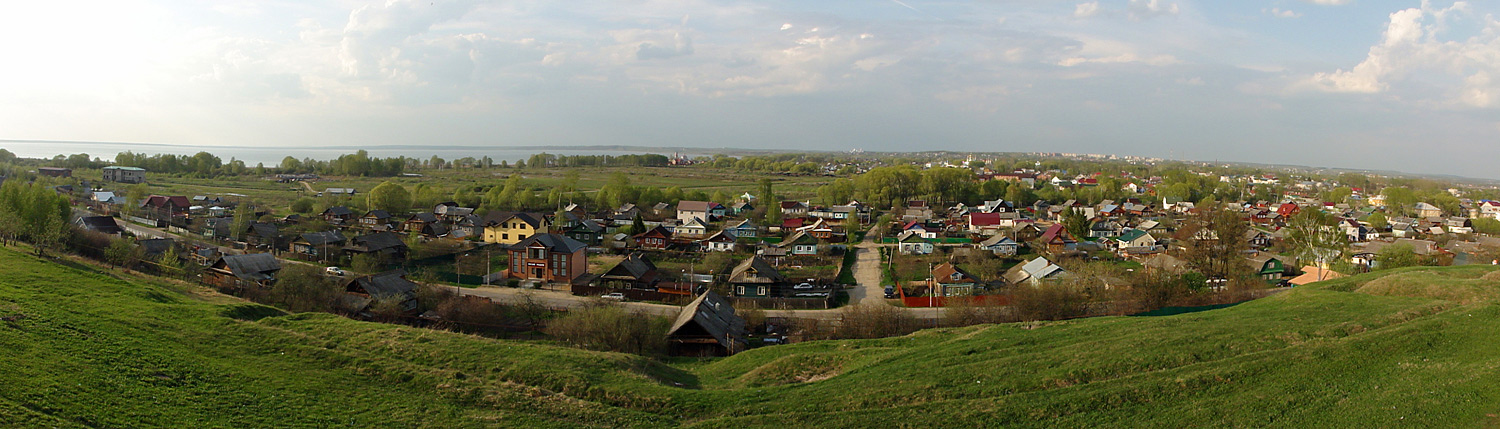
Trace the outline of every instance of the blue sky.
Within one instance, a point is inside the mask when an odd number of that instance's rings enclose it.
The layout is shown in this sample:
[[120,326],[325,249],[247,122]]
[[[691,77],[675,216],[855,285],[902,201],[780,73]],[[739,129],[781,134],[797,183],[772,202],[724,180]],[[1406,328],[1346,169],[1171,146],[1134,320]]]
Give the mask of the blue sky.
[[0,139],[132,141],[200,145],[574,145],[607,144],[838,150],[947,150],[1085,152],[1381,169],[1500,178],[1490,161],[1500,156],[1500,27],[1497,2],[1330,0],[1210,1],[1175,0],[807,1],[726,2],[662,1],[471,2],[467,1],[213,1],[120,0],[96,2],[11,2],[0,10]]

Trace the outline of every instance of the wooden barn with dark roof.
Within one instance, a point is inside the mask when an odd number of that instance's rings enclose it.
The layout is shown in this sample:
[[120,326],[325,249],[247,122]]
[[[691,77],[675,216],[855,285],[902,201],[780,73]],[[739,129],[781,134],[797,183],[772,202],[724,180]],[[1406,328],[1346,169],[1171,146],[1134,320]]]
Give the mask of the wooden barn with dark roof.
[[728,300],[714,292],[708,290],[682,309],[667,335],[670,355],[701,357],[728,356],[744,350],[749,346],[746,337],[745,321],[735,314],[734,308]]

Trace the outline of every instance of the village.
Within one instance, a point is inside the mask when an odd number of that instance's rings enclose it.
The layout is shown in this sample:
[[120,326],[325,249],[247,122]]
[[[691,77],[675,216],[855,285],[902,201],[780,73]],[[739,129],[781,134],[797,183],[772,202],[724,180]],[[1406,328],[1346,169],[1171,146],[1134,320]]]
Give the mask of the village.
[[[1500,256],[1500,239],[1490,235],[1500,214],[1500,202],[1471,199],[1454,187],[1432,201],[1421,201],[1402,186],[1373,191],[1368,179],[1347,174],[1320,180],[1273,173],[1234,175],[1178,169],[1169,177],[1095,171],[1080,174],[1018,162],[999,171],[972,157],[957,162],[849,162],[797,167],[803,174],[826,175],[825,185],[779,196],[770,177],[746,185],[739,195],[718,191],[667,199],[639,192],[602,206],[603,198],[524,202],[501,209],[489,201],[441,201],[423,206],[403,184],[387,180],[371,189],[312,186],[329,178],[310,173],[281,173],[235,179],[292,184],[316,192],[285,207],[252,204],[263,197],[225,192],[172,196],[140,192],[157,174],[140,167],[108,165],[77,178],[70,168],[39,167],[32,173],[73,204],[73,224],[92,235],[115,238],[94,241],[97,252],[108,255],[115,241],[134,244],[113,262],[161,271],[164,266],[233,295],[278,287],[284,268],[300,264],[341,282],[343,293],[335,310],[350,317],[419,323],[443,318],[420,299],[422,284],[444,285],[471,299],[502,301],[522,290],[545,296],[555,309],[606,301],[677,319],[669,335],[673,355],[720,356],[786,340],[794,318],[837,319],[841,307],[876,306],[935,320],[984,308],[998,315],[978,322],[1130,314],[1170,307],[1239,302],[1305,284],[1378,269],[1415,265],[1491,264]],[[720,160],[675,158],[664,169],[711,169]],[[889,187],[863,182],[884,175],[898,177]],[[1037,292],[1067,288],[1061,297]],[[1230,192],[1246,198],[1214,200]],[[889,192],[904,187],[922,191]]]

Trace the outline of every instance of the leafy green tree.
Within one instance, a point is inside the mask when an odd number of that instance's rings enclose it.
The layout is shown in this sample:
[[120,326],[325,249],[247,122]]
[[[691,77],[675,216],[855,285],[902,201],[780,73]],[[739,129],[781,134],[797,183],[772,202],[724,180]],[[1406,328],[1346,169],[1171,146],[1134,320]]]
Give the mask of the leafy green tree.
[[310,213],[313,209],[316,203],[315,199],[308,197],[302,197],[293,202],[289,207],[292,212],[303,214]]
[[394,182],[386,181],[372,189],[367,195],[367,200],[368,206],[372,209],[378,209],[385,210],[392,213],[403,213],[409,210],[412,205],[412,197],[408,190],[403,186]]
[[1300,261],[1314,261],[1318,267],[1328,267],[1330,262],[1340,260],[1347,243],[1347,235],[1336,224],[1336,219],[1321,211],[1309,209],[1299,212],[1290,219],[1286,228],[1287,232],[1285,241],[1289,248],[1289,253]]
[[1374,229],[1382,230],[1388,227],[1389,223],[1387,218],[1384,214],[1376,212],[1378,213],[1373,213],[1368,217],[1367,221]]
[[1064,214],[1063,223],[1065,228],[1072,236],[1081,238],[1084,237],[1089,237],[1091,227],[1089,218],[1078,208],[1073,208]]
[[158,258],[157,264],[160,274],[173,277],[181,277],[184,273],[184,265],[176,249],[176,246],[169,246]]
[[139,258],[140,254],[138,247],[125,238],[114,238],[104,252],[106,260],[115,265],[129,270]]
[[1397,243],[1383,248],[1376,254],[1376,260],[1378,268],[1382,270],[1422,265],[1420,257],[1415,252],[1411,244],[1403,243]]
[[250,226],[255,220],[253,202],[246,200],[242,200],[237,204],[233,219],[231,235],[236,241],[242,241]]

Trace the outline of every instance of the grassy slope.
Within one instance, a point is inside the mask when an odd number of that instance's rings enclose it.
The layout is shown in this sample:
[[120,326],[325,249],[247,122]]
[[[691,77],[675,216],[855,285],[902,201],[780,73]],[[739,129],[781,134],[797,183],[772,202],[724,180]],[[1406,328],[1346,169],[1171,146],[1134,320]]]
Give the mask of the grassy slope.
[[241,426],[295,425],[438,426],[838,426],[845,427],[1014,425],[1019,426],[1352,425],[1412,421],[1434,426],[1495,425],[1500,408],[1500,333],[1499,278],[1481,279],[1492,267],[1409,270],[1337,280],[1222,310],[1158,318],[1101,318],[1034,325],[997,325],[924,331],[910,336],[877,340],[815,342],[753,350],[727,359],[660,364],[639,358],[366,323],[319,315],[260,317],[275,311],[221,299],[206,301],[185,288],[121,280],[0,249],[0,316],[26,314],[27,318],[0,325],[0,420],[34,425]]
[[[440,422],[445,426],[488,426],[496,424],[567,427],[585,423],[602,426],[662,422],[663,418],[552,393],[577,386],[609,385],[623,390],[657,384],[651,377],[682,376],[674,370],[634,357],[480,339],[468,336],[357,322],[326,315],[298,315],[243,321],[280,312],[257,305],[206,303],[184,289],[115,279],[82,267],[70,269],[0,248],[0,316],[23,314],[27,317],[0,326],[0,420],[50,426],[61,423],[94,426],[266,426],[304,425],[407,426]],[[600,398],[614,393],[614,389],[594,389]],[[615,401],[626,405],[644,398],[627,398]]]

